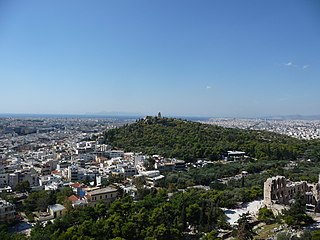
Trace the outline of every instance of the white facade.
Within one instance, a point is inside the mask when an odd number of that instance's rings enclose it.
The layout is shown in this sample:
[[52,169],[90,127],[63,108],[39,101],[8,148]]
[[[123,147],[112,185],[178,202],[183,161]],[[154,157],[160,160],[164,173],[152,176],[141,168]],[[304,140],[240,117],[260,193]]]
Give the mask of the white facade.
[[72,182],[75,181],[79,180],[78,179],[78,167],[74,165],[72,165],[68,167],[68,180]]

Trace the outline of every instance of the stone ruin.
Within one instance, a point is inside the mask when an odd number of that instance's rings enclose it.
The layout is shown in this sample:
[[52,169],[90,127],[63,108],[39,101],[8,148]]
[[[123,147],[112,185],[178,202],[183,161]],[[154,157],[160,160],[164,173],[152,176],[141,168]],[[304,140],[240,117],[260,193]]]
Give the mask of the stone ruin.
[[320,212],[320,174],[319,176],[319,182],[315,184],[310,184],[305,181],[297,182],[293,182],[287,179],[283,176],[277,176],[267,179],[264,183],[264,204],[268,207],[272,207],[273,204],[289,205],[294,199],[296,194],[299,192],[305,196],[306,206],[307,211],[314,212]]

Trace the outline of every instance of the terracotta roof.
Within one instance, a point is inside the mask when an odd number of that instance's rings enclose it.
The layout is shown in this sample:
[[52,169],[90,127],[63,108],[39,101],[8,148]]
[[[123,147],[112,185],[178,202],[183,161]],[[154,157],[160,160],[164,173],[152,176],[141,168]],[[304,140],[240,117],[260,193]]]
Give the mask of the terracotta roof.
[[70,185],[70,187],[77,188],[83,187],[82,186],[82,184],[78,183],[74,183]]
[[74,195],[70,195],[72,196],[68,197],[68,200],[72,201],[70,202],[74,202],[80,199],[76,196]]

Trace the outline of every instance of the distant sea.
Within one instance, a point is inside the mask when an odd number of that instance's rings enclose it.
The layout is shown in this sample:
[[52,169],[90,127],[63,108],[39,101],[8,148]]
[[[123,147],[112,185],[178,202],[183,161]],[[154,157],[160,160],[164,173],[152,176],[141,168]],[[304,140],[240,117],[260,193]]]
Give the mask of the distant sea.
[[12,113],[8,114],[0,113],[0,118],[25,118],[53,118],[57,119],[70,118],[70,119],[77,118],[91,118],[108,119],[112,118],[113,119],[138,119],[143,117],[141,116],[117,116],[97,115],[90,115],[82,114],[84,115],[70,114],[10,114]]

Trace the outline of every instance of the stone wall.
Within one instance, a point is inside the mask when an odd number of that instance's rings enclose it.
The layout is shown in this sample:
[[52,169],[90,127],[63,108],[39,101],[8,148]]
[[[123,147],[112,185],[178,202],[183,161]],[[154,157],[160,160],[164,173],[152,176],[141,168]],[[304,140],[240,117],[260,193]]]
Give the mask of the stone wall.
[[307,209],[311,211],[320,212],[320,183],[314,184],[309,184],[305,181],[297,182],[293,182],[288,180],[283,176],[274,176],[276,177],[269,178],[265,181],[264,186],[264,204],[268,207],[274,204],[280,204],[289,205],[293,201],[295,197],[298,192],[304,194],[306,202]]

